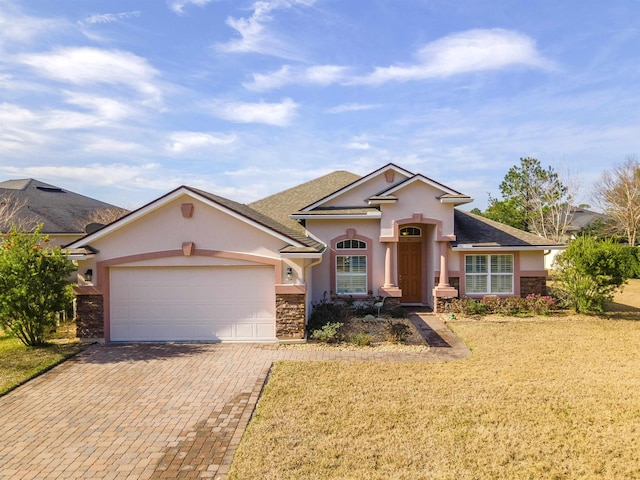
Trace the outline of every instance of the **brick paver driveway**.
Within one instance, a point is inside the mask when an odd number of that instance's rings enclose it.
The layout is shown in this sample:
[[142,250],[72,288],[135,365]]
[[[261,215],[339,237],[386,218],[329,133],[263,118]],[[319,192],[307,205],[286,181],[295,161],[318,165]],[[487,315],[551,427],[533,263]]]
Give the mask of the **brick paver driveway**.
[[461,358],[470,354],[465,346],[432,315],[423,317],[429,325],[424,328],[441,343],[426,354],[323,352],[280,349],[275,345],[237,344],[149,344],[91,347],[82,354],[0,398],[0,479],[67,479],[71,478],[152,479],[223,478],[229,467],[235,449],[248,422],[273,361],[281,359],[308,360],[425,361]]

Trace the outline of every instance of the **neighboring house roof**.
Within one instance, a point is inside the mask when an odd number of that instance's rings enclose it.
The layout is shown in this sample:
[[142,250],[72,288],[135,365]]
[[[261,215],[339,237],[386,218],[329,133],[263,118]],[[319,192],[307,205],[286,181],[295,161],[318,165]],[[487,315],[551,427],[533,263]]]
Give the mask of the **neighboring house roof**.
[[23,205],[16,214],[17,223],[33,225],[43,224],[43,233],[50,234],[84,234],[86,222],[95,211],[103,209],[119,209],[119,207],[57,187],[34,179],[18,179],[0,182],[0,198],[9,197],[18,205]]
[[540,249],[545,248],[558,248],[562,246],[540,236],[467,212],[456,209],[454,213],[454,229],[457,240],[451,245],[455,249],[478,248],[515,247],[519,249],[526,248]]
[[608,216],[601,213],[591,211],[584,208],[577,207],[573,207],[571,212],[572,216],[567,232],[578,232],[583,230],[598,221],[606,222],[612,219]]
[[293,213],[314,202],[329,195],[358,180],[360,176],[347,171],[336,171],[321,177],[264,198],[247,205],[257,211],[274,219],[280,223],[294,230],[304,233],[304,227],[295,220],[288,217]]

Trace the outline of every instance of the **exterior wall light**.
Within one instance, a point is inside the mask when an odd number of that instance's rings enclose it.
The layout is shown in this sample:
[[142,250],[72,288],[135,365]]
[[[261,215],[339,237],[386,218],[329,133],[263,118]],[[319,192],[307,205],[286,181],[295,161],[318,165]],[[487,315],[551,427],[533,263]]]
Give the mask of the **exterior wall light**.
[[84,277],[85,281],[90,282],[92,281],[92,277],[93,273],[92,269],[87,269],[85,273],[84,272]]

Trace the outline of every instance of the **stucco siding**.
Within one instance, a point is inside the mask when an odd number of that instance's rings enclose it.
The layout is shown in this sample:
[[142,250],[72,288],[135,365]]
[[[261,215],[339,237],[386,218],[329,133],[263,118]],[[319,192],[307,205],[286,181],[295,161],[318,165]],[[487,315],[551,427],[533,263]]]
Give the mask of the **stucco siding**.
[[332,264],[331,247],[332,240],[346,235],[349,229],[354,229],[356,237],[367,237],[370,241],[370,250],[371,256],[367,267],[371,272],[371,283],[367,289],[377,294],[377,290],[384,282],[384,263],[385,247],[378,242],[379,232],[379,224],[377,220],[313,220],[307,220],[307,230],[329,246],[324,253],[320,264],[312,268],[313,284],[311,291],[311,298],[313,302],[320,301],[325,293],[329,294],[335,291],[335,286],[332,281],[332,270],[336,267]]

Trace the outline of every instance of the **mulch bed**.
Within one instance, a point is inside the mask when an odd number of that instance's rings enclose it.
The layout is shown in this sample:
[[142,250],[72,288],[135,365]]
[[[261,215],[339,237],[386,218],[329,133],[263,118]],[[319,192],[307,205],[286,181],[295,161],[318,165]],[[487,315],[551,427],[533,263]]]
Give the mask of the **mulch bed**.
[[[414,352],[426,351],[430,348],[410,320],[399,318],[393,318],[383,315],[381,320],[373,320],[369,321],[362,317],[353,317],[345,321],[338,333],[339,341],[331,343],[323,343],[311,338],[305,343],[280,345],[280,348],[302,350],[349,350],[385,351]],[[407,325],[411,333],[402,343],[395,342],[388,338],[385,327],[388,321]],[[372,336],[372,343],[367,346],[359,346],[349,341],[351,336],[364,331]]]

